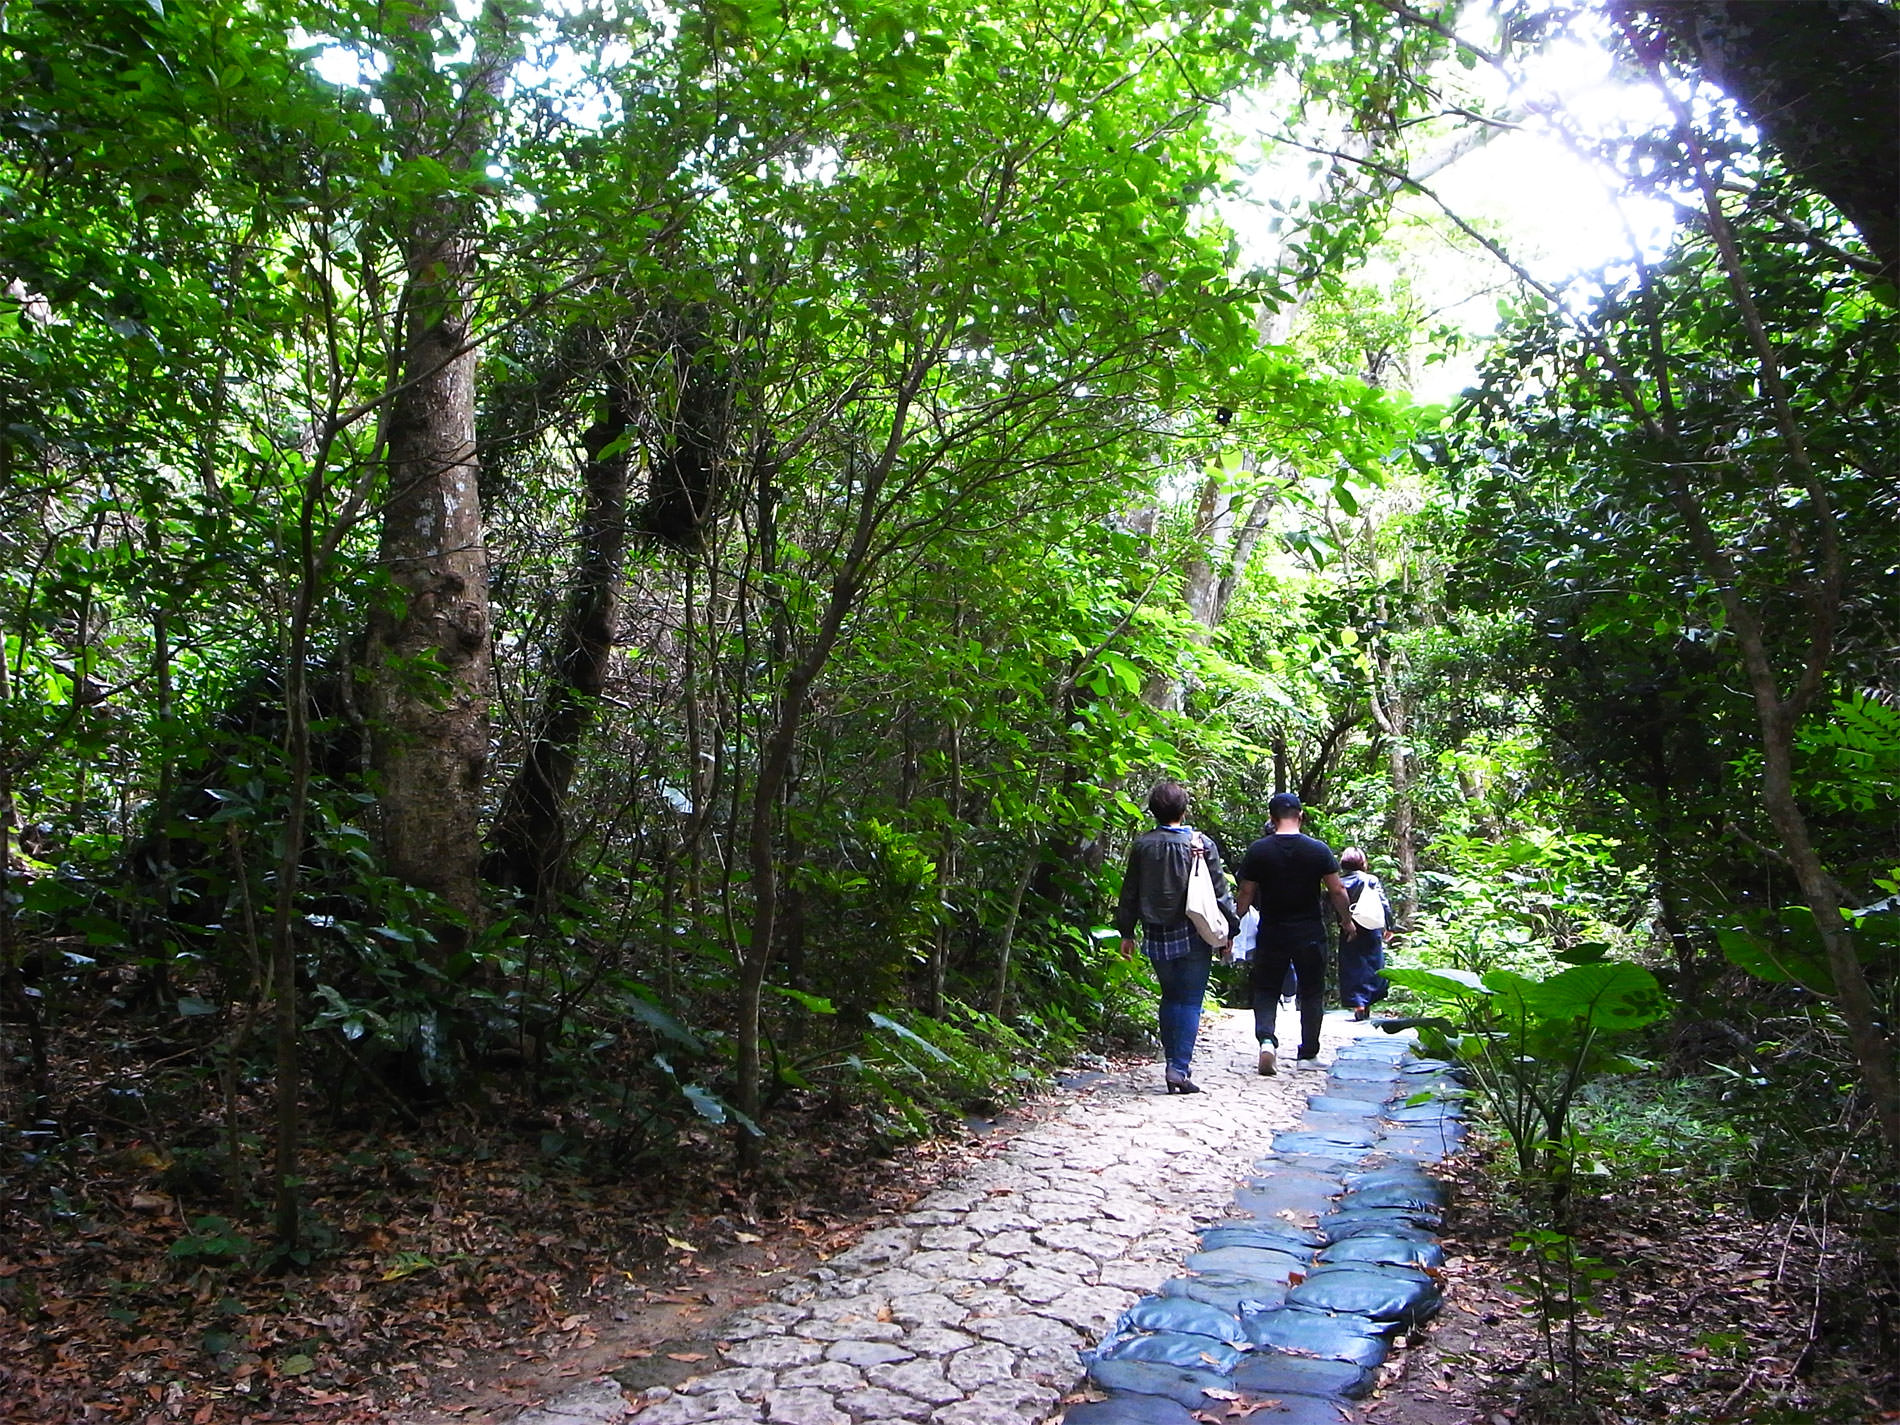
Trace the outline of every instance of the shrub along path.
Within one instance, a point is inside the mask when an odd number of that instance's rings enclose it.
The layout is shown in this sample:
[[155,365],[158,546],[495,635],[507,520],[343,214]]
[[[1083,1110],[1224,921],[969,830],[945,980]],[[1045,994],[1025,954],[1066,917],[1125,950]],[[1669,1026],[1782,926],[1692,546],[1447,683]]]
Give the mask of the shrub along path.
[[1338,1014],[1328,1017],[1322,1060],[1332,1072],[1257,1076],[1248,1015],[1230,1011],[1207,1019],[1195,1074],[1206,1093],[1166,1096],[1157,1066],[1100,1078],[1057,1115],[762,1304],[739,1310],[709,1333],[718,1351],[700,1375],[642,1392],[604,1375],[522,1415],[523,1425],[602,1425],[636,1413],[643,1425],[756,1422],[760,1425],[876,1425],[880,1422],[940,1422],[944,1425],[1032,1425],[1065,1409],[1075,1425],[1189,1425],[1192,1415],[1334,1422],[1357,1414],[1342,1398],[1366,1393],[1397,1335],[1436,1304],[1433,1185],[1416,1168],[1439,1157],[1460,1126],[1403,1101],[1437,1079],[1429,1065],[1399,1064],[1406,1047]]

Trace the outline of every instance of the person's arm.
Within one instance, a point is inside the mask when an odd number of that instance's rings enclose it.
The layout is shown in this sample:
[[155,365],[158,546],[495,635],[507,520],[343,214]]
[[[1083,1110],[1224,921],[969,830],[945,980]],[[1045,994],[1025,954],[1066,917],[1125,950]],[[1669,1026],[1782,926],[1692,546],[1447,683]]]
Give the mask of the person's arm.
[[1137,865],[1138,842],[1130,848],[1114,922],[1121,935],[1120,948],[1123,958],[1132,958],[1135,950],[1134,930],[1138,918],[1140,886]]
[[1237,907],[1225,873],[1218,848],[1212,838],[1202,834],[1202,840],[1205,850],[1205,859],[1218,903],[1228,919],[1228,928],[1230,940],[1238,931],[1241,913]]
[[1323,877],[1323,884],[1328,893],[1336,915],[1347,938],[1354,938],[1357,934],[1357,927],[1352,918],[1350,900],[1344,887],[1341,875],[1336,871]]
[[1238,917],[1244,917],[1252,906],[1255,892],[1255,882],[1248,880],[1240,880],[1234,902]]

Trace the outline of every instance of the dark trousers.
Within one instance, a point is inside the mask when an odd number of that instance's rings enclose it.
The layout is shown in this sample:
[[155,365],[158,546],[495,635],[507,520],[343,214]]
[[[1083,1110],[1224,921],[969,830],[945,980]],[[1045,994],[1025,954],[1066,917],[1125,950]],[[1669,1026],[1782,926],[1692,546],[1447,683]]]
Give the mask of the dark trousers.
[[1328,977],[1326,971],[1327,937],[1322,923],[1316,921],[1287,924],[1261,923],[1253,959],[1252,997],[1257,1041],[1278,1044],[1275,1028],[1279,996],[1289,965],[1297,976],[1301,1030],[1300,1059],[1318,1056]]

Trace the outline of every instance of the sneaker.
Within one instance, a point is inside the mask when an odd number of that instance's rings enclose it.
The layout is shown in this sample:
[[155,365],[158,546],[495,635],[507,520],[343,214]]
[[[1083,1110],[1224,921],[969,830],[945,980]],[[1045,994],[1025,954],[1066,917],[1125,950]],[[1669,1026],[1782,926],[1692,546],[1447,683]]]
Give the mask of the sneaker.
[[1301,1057],[1296,1059],[1295,1068],[1299,1071],[1318,1071],[1321,1066],[1317,1057]]
[[1262,1076],[1274,1076],[1277,1072],[1277,1055],[1275,1047],[1270,1044],[1261,1044],[1259,1048],[1258,1065],[1258,1073]]

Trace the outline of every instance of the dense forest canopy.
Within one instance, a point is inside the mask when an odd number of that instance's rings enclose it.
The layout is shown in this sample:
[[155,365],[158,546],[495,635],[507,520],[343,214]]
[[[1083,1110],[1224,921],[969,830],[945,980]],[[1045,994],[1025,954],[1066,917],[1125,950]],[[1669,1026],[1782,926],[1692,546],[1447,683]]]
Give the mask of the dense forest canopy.
[[[1895,223],[1900,13],[1886,0],[1407,6],[1394,0],[1084,3],[302,5],[294,0],[75,0],[0,11],[0,1035],[0,1152],[27,1185],[4,1209],[33,1219],[63,1171],[47,1140],[164,1136],[290,1247],[308,1237],[299,1164],[306,1138],[349,1118],[554,1104],[574,1162],[651,1166],[719,1124],[757,1170],[816,1105],[850,1105],[888,1143],[1101,1037],[1139,1033],[1148,984],[1098,932],[1149,780],[1189,781],[1197,822],[1235,852],[1260,830],[1269,793],[1298,790],[1322,834],[1388,867],[1407,965],[1474,976],[1613,961],[1656,974],[1685,1063],[1719,1062],[1835,1180],[1890,1195],[1900,1131],[1893,1014],[1900,932]],[[1541,275],[1497,225],[1438,201],[1433,177],[1499,133],[1530,126],[1678,214],[1665,250],[1634,248],[1569,281]],[[1503,295],[1471,389],[1443,407],[1407,395],[1445,340],[1420,293],[1421,233],[1483,261]],[[1590,127],[1532,92],[1538,57],[1562,41],[1598,46],[1657,119]]]

